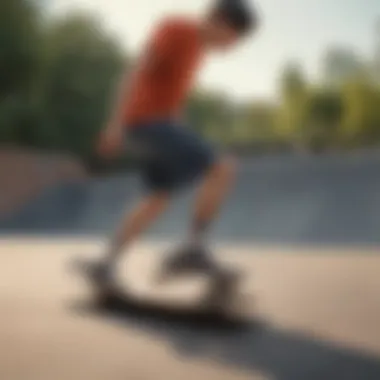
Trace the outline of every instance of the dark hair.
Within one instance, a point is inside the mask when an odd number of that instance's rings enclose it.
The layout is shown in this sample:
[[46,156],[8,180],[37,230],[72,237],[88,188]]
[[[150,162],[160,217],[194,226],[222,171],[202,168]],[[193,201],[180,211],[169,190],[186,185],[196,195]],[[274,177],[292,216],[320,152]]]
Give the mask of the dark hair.
[[216,0],[215,4],[211,11],[211,17],[225,21],[228,24],[240,34],[245,34],[257,28],[259,23],[258,16],[257,12],[252,6],[248,5],[246,0]]

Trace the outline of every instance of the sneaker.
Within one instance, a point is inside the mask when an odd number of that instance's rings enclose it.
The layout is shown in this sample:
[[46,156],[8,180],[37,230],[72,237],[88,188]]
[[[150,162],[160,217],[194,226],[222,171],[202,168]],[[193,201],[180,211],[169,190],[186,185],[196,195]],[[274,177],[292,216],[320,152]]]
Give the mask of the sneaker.
[[101,290],[102,294],[107,295],[117,295],[121,293],[120,289],[116,282],[113,271],[111,269],[106,263],[102,262],[96,262],[94,263],[90,263],[85,269],[90,279],[94,284],[97,288]]
[[187,246],[181,248],[168,256],[165,260],[161,271],[160,278],[162,280],[172,277],[195,274],[209,274],[217,271],[218,267],[214,260],[212,258],[209,251],[202,247]]

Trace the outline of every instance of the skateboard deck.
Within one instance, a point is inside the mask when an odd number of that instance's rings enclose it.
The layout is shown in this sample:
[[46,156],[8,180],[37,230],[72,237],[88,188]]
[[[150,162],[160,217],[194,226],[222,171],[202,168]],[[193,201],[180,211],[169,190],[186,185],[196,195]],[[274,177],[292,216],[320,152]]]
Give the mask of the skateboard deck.
[[[90,259],[78,258],[74,261],[73,269],[90,285],[96,306],[106,310],[131,311],[139,311],[154,314],[164,314],[171,319],[196,318],[204,321],[221,320],[233,323],[244,323],[250,319],[250,313],[251,299],[242,292],[240,283],[243,278],[242,274],[235,271],[231,277],[230,272],[222,271],[217,275],[203,276],[194,276],[185,279],[177,278],[165,284],[158,285],[154,283],[144,287],[139,287],[132,283],[126,285],[121,283],[117,293],[105,294],[92,276],[91,266],[95,264]],[[139,276],[147,274],[142,271]]]

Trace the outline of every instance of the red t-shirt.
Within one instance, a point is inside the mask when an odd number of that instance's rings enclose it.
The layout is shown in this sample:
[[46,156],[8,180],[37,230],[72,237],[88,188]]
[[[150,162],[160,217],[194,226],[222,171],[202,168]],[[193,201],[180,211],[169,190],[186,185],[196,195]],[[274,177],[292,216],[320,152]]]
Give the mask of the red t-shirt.
[[179,115],[186,99],[192,87],[195,75],[203,54],[202,43],[199,26],[195,21],[184,18],[171,18],[161,23],[155,31],[137,68],[132,76],[128,93],[124,106],[124,121],[127,127],[131,127],[152,121],[175,117]]

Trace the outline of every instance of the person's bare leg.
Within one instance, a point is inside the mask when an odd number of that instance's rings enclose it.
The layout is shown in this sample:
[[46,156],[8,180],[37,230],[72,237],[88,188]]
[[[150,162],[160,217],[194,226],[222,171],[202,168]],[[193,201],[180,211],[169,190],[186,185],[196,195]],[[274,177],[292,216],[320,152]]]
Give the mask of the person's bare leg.
[[105,265],[108,271],[111,272],[122,253],[124,248],[130,246],[149,226],[166,208],[169,200],[169,193],[157,193],[151,195],[139,202],[139,203],[126,217],[118,229],[107,250],[105,258]]
[[168,257],[163,269],[162,278],[175,274],[179,274],[190,271],[200,272],[213,270],[216,268],[216,264],[209,255],[204,239],[210,225],[216,217],[234,181],[235,169],[234,161],[228,157],[219,161],[210,169],[200,187],[196,200],[194,214],[187,242]]
[[194,213],[190,233],[189,241],[198,244],[203,244],[203,240],[210,224],[213,222],[221,208],[230,190],[235,178],[235,161],[231,158],[227,157],[222,159],[214,165],[206,176],[201,186],[196,200]]

